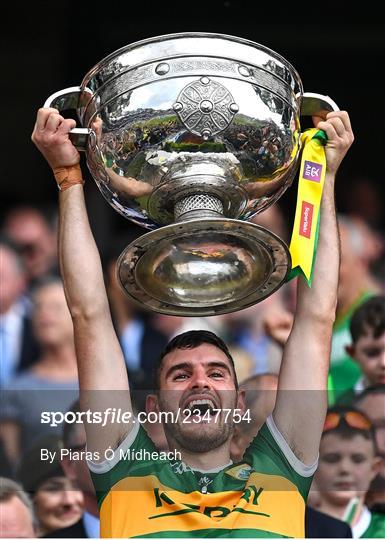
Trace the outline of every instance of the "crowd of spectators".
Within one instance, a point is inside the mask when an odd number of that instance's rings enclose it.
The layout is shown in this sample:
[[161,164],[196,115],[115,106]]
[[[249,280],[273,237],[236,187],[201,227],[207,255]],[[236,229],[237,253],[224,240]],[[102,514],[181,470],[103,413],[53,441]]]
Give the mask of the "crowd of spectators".
[[[7,519],[2,522],[2,536],[81,537],[98,537],[98,508],[85,461],[42,462],[40,448],[66,448],[76,451],[86,447],[84,428],[80,425],[50,427],[40,421],[42,411],[78,411],[78,381],[72,324],[58,271],[56,228],[55,218],[37,208],[25,206],[11,209],[3,220],[0,238],[0,320],[1,354],[0,388],[3,395],[0,414],[0,506]],[[352,200],[348,214],[339,215],[342,257],[329,377],[329,411],[321,442],[319,466],[308,503],[309,507],[345,522],[349,527],[334,535],[361,537],[385,532],[385,284],[384,276],[385,234],[379,213],[377,220],[369,220],[367,211],[362,215]],[[143,410],[158,356],[172,336],[191,329],[208,329],[218,334],[229,344],[240,384],[246,392],[247,405],[252,414],[253,423],[236,426],[232,446],[233,461],[239,460],[247,446],[273,408],[283,346],[290,332],[295,305],[295,281],[288,283],[262,303],[236,313],[208,318],[185,318],[150,313],[133,304],[124,294],[116,280],[115,265],[118,256],[128,242],[124,237],[121,243],[115,240],[103,249],[105,278],[114,323],[124,354],[136,410]],[[254,222],[263,225],[287,240],[289,224],[278,204],[254,217]],[[159,448],[166,448],[167,444],[161,426],[148,425],[152,438]],[[318,536],[308,525],[308,536]]]

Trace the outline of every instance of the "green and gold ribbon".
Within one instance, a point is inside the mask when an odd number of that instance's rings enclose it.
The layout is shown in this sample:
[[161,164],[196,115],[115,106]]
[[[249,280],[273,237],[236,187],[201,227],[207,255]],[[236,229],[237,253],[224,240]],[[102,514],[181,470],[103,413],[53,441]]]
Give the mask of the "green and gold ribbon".
[[301,143],[303,147],[299,178],[297,200],[295,218],[289,250],[292,258],[292,269],[288,276],[288,280],[300,275],[304,276],[309,286],[311,286],[313,275],[313,270],[318,240],[320,216],[320,207],[326,171],[326,161],[324,145],[327,141],[326,134],[321,130],[314,128],[306,131],[301,135]]

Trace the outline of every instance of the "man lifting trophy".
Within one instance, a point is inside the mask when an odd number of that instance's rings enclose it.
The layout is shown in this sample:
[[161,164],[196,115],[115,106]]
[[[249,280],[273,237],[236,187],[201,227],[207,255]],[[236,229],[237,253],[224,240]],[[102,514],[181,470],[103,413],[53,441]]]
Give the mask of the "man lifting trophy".
[[[317,464],[318,451],[327,405],[326,390],[332,328],[335,315],[340,255],[334,200],[335,174],[354,139],[347,111],[339,111],[330,99],[314,94],[304,94],[298,74],[284,58],[262,46],[243,39],[213,34],[187,33],[149,39],[121,49],[100,62],[86,76],[81,85],[54,94],[38,112],[32,139],[52,169],[59,188],[59,256],[66,297],[73,321],[82,413],[93,414],[114,410],[130,417],[129,423],[86,421],[88,463],[98,497],[102,538],[157,537],[304,537],[304,516],[306,500]],[[161,353],[154,371],[154,392],[146,397],[146,414],[155,414],[164,428],[168,448],[180,456],[162,458],[133,410],[124,356],[112,322],[99,253],[88,221],[78,149],[85,150],[88,167],[105,199],[124,216],[150,230],[125,248],[118,261],[118,277],[128,296],[153,310],[175,315],[211,315],[240,310],[268,297],[294,272],[301,271],[312,285],[299,280],[294,325],[284,348],[274,409],[237,464],[231,461],[231,443],[237,418],[247,415],[244,392],[239,390],[234,361],[225,343],[214,333],[197,329],[174,337]],[[276,201],[292,181],[300,164],[297,206],[289,252],[283,241],[271,232],[247,221]],[[300,115],[312,115],[315,129],[300,133]],[[75,107],[82,127],[60,113]]]

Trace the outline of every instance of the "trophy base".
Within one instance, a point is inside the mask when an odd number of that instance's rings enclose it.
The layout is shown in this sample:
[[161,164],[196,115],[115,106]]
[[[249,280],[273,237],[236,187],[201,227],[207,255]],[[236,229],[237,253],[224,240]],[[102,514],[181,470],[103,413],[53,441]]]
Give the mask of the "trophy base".
[[291,266],[291,258],[286,244],[276,235],[264,228],[249,222],[222,218],[210,218],[202,220],[196,219],[166,226],[143,235],[128,246],[120,256],[117,265],[118,278],[127,295],[142,306],[163,314],[183,316],[209,316],[232,312],[245,308],[261,301],[273,293],[284,283]]

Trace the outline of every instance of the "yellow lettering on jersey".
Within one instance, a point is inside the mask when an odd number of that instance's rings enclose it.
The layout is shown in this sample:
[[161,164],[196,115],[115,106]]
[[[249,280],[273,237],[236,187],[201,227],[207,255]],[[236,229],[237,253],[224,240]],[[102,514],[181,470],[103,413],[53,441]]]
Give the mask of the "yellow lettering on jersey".
[[101,507],[101,537],[130,537],[172,531],[189,531],[205,529],[256,529],[292,537],[304,537],[304,515],[305,503],[295,485],[288,480],[280,476],[252,473],[243,491],[227,491],[203,494],[199,492],[182,493],[160,483],[156,476],[136,477],[125,478],[116,484],[104,500]]

